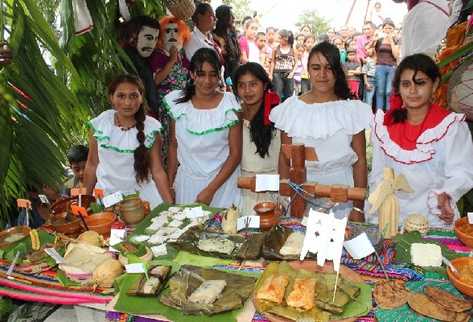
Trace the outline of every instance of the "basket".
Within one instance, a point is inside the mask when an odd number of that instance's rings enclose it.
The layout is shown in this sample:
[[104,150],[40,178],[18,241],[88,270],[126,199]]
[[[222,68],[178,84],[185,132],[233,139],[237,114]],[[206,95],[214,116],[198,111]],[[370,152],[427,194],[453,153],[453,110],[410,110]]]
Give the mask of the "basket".
[[422,234],[420,235],[424,235],[428,232],[429,228],[429,224],[427,219],[425,216],[418,214],[411,214],[405,219],[404,224],[404,231],[406,232],[417,231]]
[[185,21],[191,18],[196,8],[193,0],[164,0],[165,4],[167,8],[171,13],[173,16],[184,21]]

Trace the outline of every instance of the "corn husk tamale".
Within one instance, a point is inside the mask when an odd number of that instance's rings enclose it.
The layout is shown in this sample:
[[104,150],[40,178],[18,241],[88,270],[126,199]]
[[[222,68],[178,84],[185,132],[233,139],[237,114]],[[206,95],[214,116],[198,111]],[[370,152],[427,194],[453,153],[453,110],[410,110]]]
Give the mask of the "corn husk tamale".
[[[211,269],[204,268],[188,265],[184,265],[169,281],[169,289],[164,291],[160,299],[163,304],[180,310],[186,314],[198,314],[211,315],[240,308],[252,293],[256,280],[255,278],[238,275]],[[211,304],[194,303],[189,302],[189,296],[205,281],[210,280],[226,280],[226,285],[219,297]]]

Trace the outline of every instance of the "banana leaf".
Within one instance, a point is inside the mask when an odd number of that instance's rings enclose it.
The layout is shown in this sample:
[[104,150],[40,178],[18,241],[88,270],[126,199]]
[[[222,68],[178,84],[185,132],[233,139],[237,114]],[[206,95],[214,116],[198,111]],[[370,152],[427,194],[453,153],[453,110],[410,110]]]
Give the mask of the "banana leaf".
[[[163,304],[179,309],[186,314],[197,315],[201,314],[208,315],[216,314],[241,308],[252,293],[256,279],[251,277],[247,277],[211,269],[185,265],[169,280],[169,289],[162,293],[160,300]],[[210,304],[200,304],[189,302],[189,297],[205,280],[226,280],[226,285],[223,291],[217,300]]]
[[280,305],[273,302],[262,300],[255,300],[255,307],[259,313],[272,315],[273,314],[287,319],[295,321],[302,319],[310,319],[316,321],[328,321],[332,319],[341,319],[366,315],[371,308],[371,287],[364,284],[350,282],[339,276],[335,302],[332,302],[333,292],[336,274],[329,274],[315,273],[304,270],[298,270],[294,269],[286,262],[277,263],[273,262],[267,266],[263,274],[258,281],[255,288],[255,295],[263,284],[265,280],[273,275],[285,275],[289,277],[289,283],[285,291],[284,299],[289,295],[293,288],[293,283],[296,278],[305,278],[310,277],[316,279],[316,293],[314,299],[315,305],[313,309],[305,312],[290,307],[286,305],[285,301]]
[[[167,243],[171,246],[177,249],[204,256],[211,256],[220,258],[250,260],[258,259],[260,257],[264,236],[262,233],[255,233],[245,237],[238,235],[228,235],[220,233],[214,233],[206,232],[202,226],[194,226],[188,230],[175,242]],[[234,244],[234,248],[230,254],[216,251],[206,251],[198,248],[199,241],[209,240],[217,242],[222,239],[232,242]]]
[[401,234],[394,237],[396,254],[394,259],[396,263],[403,264],[407,266],[412,266],[419,270],[427,272],[434,272],[439,273],[446,274],[446,269],[443,267],[422,267],[415,266],[411,264],[411,258],[410,251],[412,243],[422,243],[435,244],[441,246],[442,255],[450,260],[467,255],[452,251],[440,243],[432,240],[423,239],[420,233],[416,231],[407,233]]

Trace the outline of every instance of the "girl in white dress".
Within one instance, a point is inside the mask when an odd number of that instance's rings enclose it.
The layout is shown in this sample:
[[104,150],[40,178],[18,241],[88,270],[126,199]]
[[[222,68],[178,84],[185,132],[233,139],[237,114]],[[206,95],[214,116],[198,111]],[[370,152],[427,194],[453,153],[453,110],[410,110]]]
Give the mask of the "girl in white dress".
[[106,195],[120,191],[125,194],[139,192],[140,198],[149,202],[152,209],[163,201],[172,203],[172,197],[166,173],[161,165],[160,146],[161,142],[159,135],[161,124],[153,118],[145,116],[143,102],[144,88],[141,80],[131,75],[121,75],[111,82],[108,89],[109,98],[113,109],[107,110],[87,123],[90,129],[89,140],[89,152],[86,166],[84,184],[89,195],[95,187],[103,189]]
[[207,48],[201,48],[191,58],[191,80],[185,90],[174,91],[165,96],[165,103],[172,120],[170,128],[170,141],[168,161],[168,173],[171,184],[174,184],[176,203],[181,204],[196,202],[207,204],[214,207],[229,207],[239,202],[239,191],[237,187],[237,179],[239,175],[239,165],[241,158],[241,126],[236,113],[240,107],[233,94],[219,91],[221,65],[215,52]]
[[[390,110],[386,114],[380,110],[376,113],[372,127],[373,163],[370,175],[370,190],[373,191],[383,179],[383,168],[392,168],[396,175],[403,174],[413,192],[396,192],[400,205],[400,224],[410,214],[417,213],[426,216],[431,227],[449,227],[458,215],[456,203],[463,195],[473,187],[473,146],[471,137],[463,114],[454,113],[432,103],[432,96],[439,84],[441,74],[437,66],[431,58],[421,53],[406,57],[396,69],[393,85],[395,91],[400,94],[397,100],[392,100]],[[377,222],[377,216],[368,219]]]
[[[254,176],[257,174],[277,174],[277,169],[280,145],[280,131],[276,129],[269,119],[269,113],[272,107],[279,103],[279,98],[276,93],[272,92],[272,86],[268,75],[262,66],[257,63],[250,62],[239,67],[236,71],[233,78],[234,89],[236,96],[240,99],[242,107],[243,135],[243,144],[241,165],[242,176]],[[240,215],[252,215],[254,212],[253,208],[258,202],[265,201],[270,201],[273,197],[268,193],[255,193],[246,189],[240,189],[242,198],[240,205]]]
[[[307,175],[308,181],[331,185],[344,185],[365,188],[367,184],[367,171],[365,137],[364,130],[369,127],[372,116],[371,108],[366,104],[356,100],[349,100],[350,94],[343,69],[340,63],[340,56],[337,47],[327,42],[321,42],[310,51],[308,62],[308,69],[311,85],[311,90],[299,97],[295,96],[289,98],[271,111],[270,118],[277,128],[282,131],[281,144],[301,144],[314,148],[319,161],[306,161]],[[348,219],[355,221],[364,221],[363,201],[356,201]],[[279,162],[279,172],[282,178],[289,178],[289,161],[281,152]]]

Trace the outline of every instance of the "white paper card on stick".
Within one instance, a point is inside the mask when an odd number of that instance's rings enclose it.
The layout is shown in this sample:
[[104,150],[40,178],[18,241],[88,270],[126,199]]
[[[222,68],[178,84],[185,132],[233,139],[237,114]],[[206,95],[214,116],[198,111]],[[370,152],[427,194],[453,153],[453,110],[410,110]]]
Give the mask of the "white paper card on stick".
[[348,253],[355,259],[362,259],[372,254],[376,251],[373,246],[366,233],[364,231],[363,233],[352,239],[344,242],[344,246]]
[[50,257],[54,259],[57,264],[65,263],[64,262],[64,258],[53,248],[45,248],[44,250]]
[[280,179],[280,178],[279,174],[256,174],[256,177],[255,192],[270,191],[279,191]]
[[339,272],[344,240],[345,230],[348,218],[337,219],[332,211],[328,215],[328,219],[325,227],[324,225],[323,230],[328,232],[321,237],[328,239],[322,239],[321,244],[322,245],[317,256],[317,263],[319,266],[323,266],[326,260],[332,260],[334,269],[337,272]]
[[110,245],[109,250],[113,252],[117,252],[119,251],[112,247],[113,246],[120,243],[125,239],[126,235],[126,230],[124,229],[111,229],[110,235],[109,244]]
[[129,264],[125,265],[125,269],[127,273],[146,273],[146,271],[145,267],[143,263],[132,263],[134,264]]
[[47,196],[43,194],[39,194],[38,197],[43,204],[50,204],[50,203],[47,197],[45,197]]
[[254,228],[256,229],[260,228],[260,217],[258,216],[244,216],[237,219],[237,230],[239,231],[248,228]]
[[473,224],[473,212],[468,212],[467,215],[469,224]]
[[102,199],[103,204],[105,208],[111,207],[112,206],[122,201],[123,199],[123,193],[119,191],[112,194],[108,195]]
[[300,260],[303,260],[306,256],[308,252],[315,254],[319,252],[320,247],[323,247],[321,240],[325,240],[328,239],[323,236],[326,232],[326,230],[322,228],[327,225],[326,222],[329,219],[327,214],[310,209],[309,214],[306,225],[306,234],[304,240],[303,247],[300,256]]

